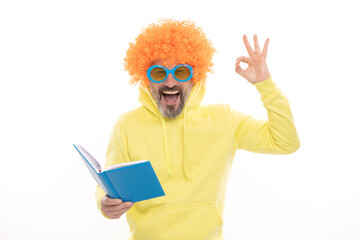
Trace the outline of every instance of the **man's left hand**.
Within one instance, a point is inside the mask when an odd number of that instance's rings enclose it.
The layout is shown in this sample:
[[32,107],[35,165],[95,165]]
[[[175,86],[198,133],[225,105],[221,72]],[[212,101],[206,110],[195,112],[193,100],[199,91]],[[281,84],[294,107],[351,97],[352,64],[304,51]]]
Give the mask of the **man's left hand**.
[[[269,38],[266,39],[264,47],[262,52],[261,52],[258,41],[257,36],[258,35],[254,35],[254,40],[255,52],[253,49],[247,39],[246,35],[243,35],[243,40],[245,44],[249,57],[243,56],[236,59],[235,68],[235,72],[237,73],[246,79],[252,84],[263,81],[263,80],[267,79],[270,75],[266,62],[266,56],[268,48],[269,42]],[[245,70],[240,67],[240,61],[245,63],[249,66]]]

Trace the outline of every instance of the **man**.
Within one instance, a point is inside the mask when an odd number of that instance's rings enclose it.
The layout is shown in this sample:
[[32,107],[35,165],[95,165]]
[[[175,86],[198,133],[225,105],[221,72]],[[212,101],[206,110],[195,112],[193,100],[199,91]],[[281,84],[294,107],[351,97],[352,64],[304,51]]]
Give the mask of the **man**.
[[[236,148],[260,153],[288,154],[297,150],[300,145],[287,99],[275,85],[271,77],[265,61],[269,43],[267,38],[262,52],[255,34],[253,49],[244,34],[243,38],[249,57],[243,56],[236,60],[235,71],[255,86],[261,95],[268,114],[268,121],[259,120],[237,111],[225,104],[217,104],[206,106],[199,105],[205,93],[205,78],[213,65],[211,61],[214,49],[202,30],[190,22],[179,22],[171,20],[162,20],[158,25],[152,24],[139,35],[134,44],[130,44],[125,60],[125,68],[132,77],[131,83],[140,83],[139,100],[143,105],[122,115],[114,125],[107,152],[105,167],[120,163],[145,159],[151,162],[165,192],[165,196],[135,203],[123,202],[119,199],[110,199],[98,185],[96,192],[97,206],[104,216],[110,219],[116,219],[126,212],[131,234],[130,239],[146,240],[207,239],[223,239],[222,227],[226,186]],[[248,68],[244,69],[240,68],[240,62],[248,63]]]

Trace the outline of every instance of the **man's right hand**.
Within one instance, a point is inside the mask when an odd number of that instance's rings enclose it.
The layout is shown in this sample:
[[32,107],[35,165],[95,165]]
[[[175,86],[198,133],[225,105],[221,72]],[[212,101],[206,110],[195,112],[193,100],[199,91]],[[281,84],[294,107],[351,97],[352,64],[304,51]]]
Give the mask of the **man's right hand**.
[[106,194],[101,200],[101,209],[102,211],[108,218],[113,219],[118,219],[127,211],[135,204],[131,202],[122,202],[122,200],[120,199],[115,199],[109,198]]

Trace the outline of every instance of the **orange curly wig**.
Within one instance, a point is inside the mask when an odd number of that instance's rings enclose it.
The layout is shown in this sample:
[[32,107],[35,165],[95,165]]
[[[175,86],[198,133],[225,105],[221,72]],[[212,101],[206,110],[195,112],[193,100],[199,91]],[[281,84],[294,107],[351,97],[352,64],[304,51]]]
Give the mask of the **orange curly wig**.
[[146,71],[150,66],[152,62],[158,59],[173,58],[177,59],[180,63],[185,63],[193,66],[193,75],[192,79],[194,83],[205,81],[208,72],[213,72],[213,67],[212,58],[215,51],[210,40],[207,39],[205,33],[191,21],[177,21],[170,19],[160,19],[158,24],[149,24],[136,39],[134,43],[130,43],[124,59],[124,67],[131,77],[129,84],[136,84],[139,82],[144,86],[148,86],[149,80],[146,75]]

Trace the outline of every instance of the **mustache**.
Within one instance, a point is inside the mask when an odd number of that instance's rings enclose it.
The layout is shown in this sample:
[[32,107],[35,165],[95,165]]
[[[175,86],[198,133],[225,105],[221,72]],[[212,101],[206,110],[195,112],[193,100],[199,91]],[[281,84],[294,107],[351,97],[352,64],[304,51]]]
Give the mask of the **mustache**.
[[167,91],[179,91],[180,94],[182,94],[182,92],[183,92],[181,87],[177,85],[176,85],[171,88],[169,88],[169,87],[165,85],[161,87],[161,89],[160,87],[158,91],[160,96],[162,95],[162,92]]

